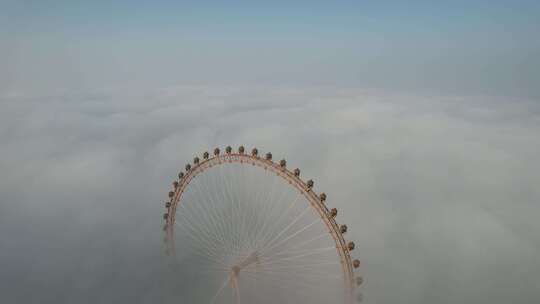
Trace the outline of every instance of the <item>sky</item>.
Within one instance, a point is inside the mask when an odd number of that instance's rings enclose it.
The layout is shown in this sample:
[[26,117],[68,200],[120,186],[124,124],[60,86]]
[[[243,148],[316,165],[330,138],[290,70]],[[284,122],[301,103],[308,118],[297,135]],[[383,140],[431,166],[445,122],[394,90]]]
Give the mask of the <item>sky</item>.
[[417,91],[426,90],[451,94],[478,94],[535,97],[539,96],[540,65],[538,55],[540,51],[539,30],[540,6],[537,1],[331,1],[275,1],[263,3],[255,1],[214,3],[207,1],[155,1],[151,3],[140,1],[69,1],[4,1],[0,15],[2,89],[6,91],[65,89],[89,89],[106,86],[158,86],[184,84],[234,84],[331,85]]
[[271,152],[315,179],[317,189],[326,192],[340,212],[338,219],[349,226],[348,236],[358,245],[355,254],[362,262],[364,303],[536,303],[540,301],[540,189],[540,89],[540,41],[536,36],[540,26],[540,5],[533,1],[369,2],[223,2],[144,2],[3,1],[0,19],[0,302],[4,303],[179,303],[183,292],[162,252],[162,203],[177,172],[195,155],[217,147],[244,145]]

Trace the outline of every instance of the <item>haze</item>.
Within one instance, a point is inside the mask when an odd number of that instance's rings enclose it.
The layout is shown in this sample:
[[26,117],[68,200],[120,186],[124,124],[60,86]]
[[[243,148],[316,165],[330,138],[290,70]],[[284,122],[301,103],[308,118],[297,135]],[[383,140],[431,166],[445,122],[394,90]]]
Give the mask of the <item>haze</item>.
[[286,158],[291,167],[301,167],[303,176],[315,179],[317,190],[329,194],[329,202],[340,210],[339,220],[351,227],[347,235],[357,243],[356,256],[362,260],[364,303],[540,303],[540,159],[540,38],[540,6],[534,1],[454,1],[444,5],[427,1],[375,4],[358,2],[236,3],[139,2],[3,1],[0,13],[0,303],[182,303],[182,290],[164,259],[162,241],[163,202],[178,171],[197,154],[217,147],[245,145]]

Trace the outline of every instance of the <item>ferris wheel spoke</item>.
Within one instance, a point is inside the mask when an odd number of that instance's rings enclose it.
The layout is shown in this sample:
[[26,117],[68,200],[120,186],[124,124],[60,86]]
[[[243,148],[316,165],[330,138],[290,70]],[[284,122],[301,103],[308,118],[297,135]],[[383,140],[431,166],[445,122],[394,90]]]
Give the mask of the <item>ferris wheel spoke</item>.
[[316,251],[316,250],[306,253],[290,257],[286,257],[272,260],[271,259],[261,262],[260,265],[270,264],[271,263],[279,261],[288,261],[304,257],[320,254],[322,252],[327,251],[331,249],[335,249],[335,247],[331,247],[329,248],[324,248],[319,251]]
[[212,195],[215,191],[208,191],[208,186],[209,188],[211,183],[207,182],[205,184],[207,191],[200,191],[203,192],[209,192],[208,198],[211,203],[209,206],[202,206],[206,208],[207,212],[211,214],[217,230],[217,233],[219,233],[223,239],[226,239],[225,231],[227,231],[225,228],[227,223],[225,222],[230,221],[230,217],[226,214],[222,214],[220,215],[217,211],[225,207],[223,203],[220,203],[218,198],[216,198]]
[[175,221],[176,225],[180,225],[187,236],[190,236],[191,240],[202,245],[215,255],[219,256],[220,254],[223,255],[223,253],[231,254],[236,254],[236,252],[223,246],[224,244],[215,239],[210,236],[208,236],[206,232],[199,229],[199,226],[194,224],[186,215],[180,214],[179,221]]
[[[255,191],[254,199],[252,201],[252,207],[250,208],[252,212],[252,217],[250,223],[251,229],[251,238],[250,243],[252,247],[257,247],[257,234],[258,236],[260,226],[262,222],[258,220],[258,215],[265,214],[263,208],[264,206],[262,202],[265,194],[265,189],[263,186],[261,189],[260,185],[264,183],[264,180],[261,180],[261,175],[256,175],[254,179],[258,181],[253,183],[260,188]],[[263,173],[266,174],[266,172]]]
[[215,235],[207,230],[206,228],[201,228],[200,222],[186,215],[180,215],[176,224],[181,226],[184,230],[183,231],[187,234],[194,237],[195,239],[200,238],[200,243],[204,243],[208,248],[216,250],[224,243],[221,240],[217,239]]
[[[235,194],[235,198],[233,206],[234,213],[234,220],[233,224],[235,228],[235,233],[238,239],[238,248],[241,250],[245,250],[247,246],[247,243],[242,230],[242,222],[243,204],[243,200],[242,195],[243,191],[231,191]],[[239,173],[234,173],[228,172],[231,173],[231,186],[235,189],[241,189],[240,185],[241,183]]]
[[245,191],[243,191],[244,195],[243,205],[242,220],[242,229],[244,233],[243,236],[245,240],[246,246],[251,252],[255,249],[256,233],[253,228],[256,221],[256,216],[257,214],[254,207],[257,191],[247,191],[247,189],[255,188],[256,182],[255,184],[254,180],[257,175],[253,175],[254,166],[248,166],[245,168],[243,168],[247,166],[242,166],[243,177],[242,179],[245,185],[244,187]]
[[268,248],[266,248],[263,250],[269,253],[274,249],[284,244],[291,239],[295,237],[299,234],[305,231],[311,227],[315,224],[320,222],[320,219],[315,219],[315,220],[295,232],[284,239],[281,240]]
[[267,242],[270,237],[271,239],[272,235],[273,229],[277,229],[281,223],[282,218],[290,212],[293,208],[297,202],[301,195],[299,192],[295,197],[295,198],[287,207],[284,212],[281,213],[274,223],[273,227],[265,235],[261,236],[261,241],[263,244]]
[[[267,224],[261,228],[259,234],[257,234],[257,240],[259,240],[259,244],[264,244],[264,243],[267,239],[267,235],[272,233],[272,229],[275,229],[276,223],[281,219],[275,219],[273,220],[269,220],[265,223]],[[272,215],[274,215],[276,210],[278,211],[282,210],[281,202],[283,201],[284,196],[286,197],[287,192],[283,191],[282,191],[280,196],[279,197],[279,198],[274,201],[272,197],[272,199],[273,203],[268,203],[272,206],[269,210],[268,213]],[[268,218],[272,218],[269,215]]]
[[[221,190],[221,200],[217,197],[218,193],[215,193],[216,197],[215,196],[216,205],[212,208],[212,212],[216,213],[217,220],[216,221],[220,223],[220,232],[224,235],[224,239],[227,240],[227,244],[228,248],[233,248],[231,240],[232,236],[230,232],[230,223],[232,220],[230,216],[227,212],[227,205],[228,201],[227,200],[228,196],[226,195],[222,186],[223,184],[219,184],[216,178],[210,178],[214,187]],[[217,210],[221,210],[223,211],[221,215],[217,214]],[[212,192],[217,192],[216,190]]]
[[[219,240],[220,236],[215,233],[220,230],[216,225],[218,225],[212,217],[213,215],[203,207],[207,204],[207,201],[198,197],[193,193],[194,198],[188,197],[186,202],[181,206],[183,212],[181,214],[189,218],[193,218],[196,222],[200,223],[200,229],[202,229],[213,237],[214,239]],[[198,190],[197,183],[193,183],[193,187],[196,191],[201,192]],[[191,208],[186,207],[191,205]],[[223,243],[224,241],[222,238],[221,240]]]
[[[219,166],[218,171],[220,176],[216,180],[216,188],[220,190],[221,194],[221,198],[218,202],[220,207],[221,215],[221,220],[224,226],[223,228],[226,232],[230,231],[230,227],[231,217],[228,211],[228,207],[230,199],[229,195],[225,186],[225,179],[223,175],[221,166]],[[227,236],[230,238],[230,235]]]
[[223,267],[227,267],[227,264],[219,257],[212,254],[208,254],[208,252],[202,249],[198,248],[190,248],[188,249],[189,253],[202,258],[209,262],[215,263],[222,266]]
[[221,188],[225,190],[224,195],[226,199],[226,203],[224,206],[224,210],[227,217],[228,234],[232,237],[231,243],[235,249],[237,246],[237,240],[236,235],[234,232],[234,209],[233,211],[235,199],[233,196],[233,192],[230,186],[230,178],[227,169],[227,164],[224,165],[219,167],[220,172],[222,176],[221,180],[224,185],[225,186]]
[[[288,277],[303,277],[301,278],[311,277],[314,279],[319,279],[330,280],[339,279],[343,277],[340,275],[330,275],[326,273],[316,272],[307,272],[305,271],[301,273],[298,273],[298,271],[294,271],[287,269],[283,269],[277,270],[271,269],[273,270],[261,271],[258,273],[263,273],[272,275]],[[249,270],[242,272],[245,273],[252,272],[254,271]]]
[[208,231],[206,225],[197,225],[196,222],[187,215],[183,213],[179,213],[179,217],[180,221],[176,221],[177,225],[184,225],[184,228],[187,228],[190,233],[196,234],[200,234],[201,237],[210,248],[215,248],[220,244],[225,244],[215,237],[212,232]]
[[278,265],[276,266],[272,266],[272,269],[287,269],[292,270],[297,269],[301,269],[313,267],[320,268],[323,266],[338,266],[341,264],[337,261],[330,261],[326,262],[312,262],[308,264],[289,263],[284,265],[280,265],[279,263],[275,263],[271,265]]
[[[191,241],[200,245],[200,246],[194,248],[192,247],[187,247],[194,253],[199,253],[200,255],[208,257],[211,260],[218,262],[223,265],[225,266],[226,265],[224,260],[222,260],[223,256],[223,255],[219,253],[216,249],[212,248],[209,247],[209,245],[196,236],[192,234],[185,234],[185,236],[191,240]],[[194,249],[197,248],[199,249]]]
[[220,241],[223,246],[226,247],[226,251],[234,251],[232,247],[228,246],[229,244],[228,238],[225,233],[226,231],[221,223],[224,220],[220,220],[216,210],[220,206],[212,199],[208,200],[212,204],[209,206],[203,206],[206,204],[201,204],[205,210],[205,212],[212,215],[211,219],[214,224],[212,225],[213,229],[212,228],[213,232]]
[[310,210],[310,206],[306,206],[300,214],[289,224],[279,233],[278,232],[277,236],[267,243],[266,247],[264,247],[260,250],[263,255],[269,246],[273,245],[275,241],[276,241],[290,228],[300,219]]
[[228,176],[224,176],[223,170],[224,172],[223,166],[219,166],[219,170],[221,175],[221,179],[224,186],[222,189],[224,193],[224,197],[227,203],[224,209],[225,213],[229,219],[227,222],[228,230],[229,234],[231,238],[231,243],[235,249],[238,247],[238,237],[234,232],[235,228],[234,224],[233,215],[234,209],[233,211],[234,198],[233,198],[229,183],[230,181]]
[[186,216],[180,215],[178,219],[180,219],[174,223],[183,228],[183,230],[186,234],[192,236],[197,239],[200,238],[200,243],[205,245],[210,248],[215,248],[219,243],[210,236],[207,235],[207,232],[204,231],[195,226]]
[[[261,264],[258,265],[258,270],[261,271],[272,269],[287,269],[304,268],[308,268],[314,265],[321,268],[325,269],[327,268],[322,266],[340,266],[338,267],[327,270],[330,272],[336,270],[341,271],[340,267],[341,263],[334,258],[326,257],[321,257],[317,258],[313,257],[306,257],[300,260],[293,259],[291,260],[286,260],[274,261],[265,265]],[[246,267],[250,270],[255,270],[255,267]]]
[[[243,233],[242,237],[244,238],[245,242],[245,246],[252,250],[254,241],[253,232],[251,228],[253,225],[253,219],[255,214],[252,210],[253,202],[256,191],[243,191],[244,195],[244,199],[242,200],[244,203],[242,208],[244,212],[241,212],[241,230]],[[242,170],[242,181],[247,184],[252,181],[253,177],[250,174],[249,170],[252,167],[243,168],[247,166],[241,166]]]
[[288,250],[290,250],[300,248],[313,242],[317,240],[322,240],[320,239],[328,238],[328,233],[324,233],[315,237],[303,242],[297,243],[293,245],[287,249],[274,254],[275,255],[279,255]]
[[[230,231],[229,223],[231,220],[230,215],[226,211],[228,198],[223,189],[223,186],[216,181],[216,179],[211,179],[215,182],[212,186],[216,189],[220,189],[221,193],[213,193],[217,191],[212,191],[211,195],[214,203],[210,206],[208,206],[210,212],[214,215],[214,219],[219,230],[221,234],[226,241],[226,243],[230,243],[230,235],[226,232]],[[214,194],[216,195],[214,198]]]
[[245,191],[240,191],[244,183],[243,178],[243,165],[236,165],[240,168],[236,168],[236,171],[240,171],[232,175],[234,178],[235,189],[239,190],[235,191],[237,200],[236,201],[236,217],[235,224],[237,231],[238,237],[240,240],[240,248],[243,252],[248,246],[248,244],[245,232],[244,218],[245,208]]
[[[259,205],[261,205],[261,214],[270,214],[270,208],[274,205],[270,203],[271,201],[271,196],[274,191],[275,186],[277,182],[277,179],[272,178],[272,186],[268,189],[266,189],[270,191],[265,191],[263,196],[259,202]],[[272,219],[268,216],[262,219],[257,227],[256,231],[255,240],[259,240],[259,238],[258,237],[265,228],[268,222]],[[268,171],[265,170],[265,174],[268,174]]]
[[214,228],[213,230],[216,234],[218,238],[219,238],[225,243],[225,239],[223,234],[221,233],[223,230],[221,223],[222,222],[218,220],[219,216],[215,210],[218,206],[211,196],[207,194],[211,191],[203,191],[200,187],[198,182],[195,182],[194,185],[197,191],[201,197],[203,196],[206,198],[200,204],[196,204],[202,209],[202,214],[207,216],[205,224],[210,225]]
[[223,290],[229,283],[231,278],[230,275],[229,275],[218,290],[217,291],[215,295],[212,298],[211,304],[214,304],[216,301],[218,297]]
[[335,246],[331,246],[329,247],[312,249],[292,250],[286,250],[279,253],[274,254],[270,255],[267,259],[262,259],[265,261],[271,261],[276,259],[279,257],[287,257],[291,255],[296,255],[315,252],[324,252],[332,250],[332,251],[336,249],[336,247]]

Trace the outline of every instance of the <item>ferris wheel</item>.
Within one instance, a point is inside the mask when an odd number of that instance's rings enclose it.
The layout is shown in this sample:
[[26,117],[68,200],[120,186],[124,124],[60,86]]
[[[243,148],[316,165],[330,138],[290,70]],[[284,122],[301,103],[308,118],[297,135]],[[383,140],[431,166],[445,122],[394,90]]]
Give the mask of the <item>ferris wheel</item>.
[[261,156],[255,147],[249,154],[242,145],[235,152],[229,145],[222,154],[218,147],[212,153],[204,152],[201,158],[195,157],[192,164],[187,164],[173,184],[166,203],[166,213],[163,214],[166,252],[176,260],[179,287],[182,291],[183,303],[245,303],[353,303],[358,296],[354,288],[362,284],[362,277],[355,275],[354,270],[360,266],[360,261],[351,257],[351,252],[356,248],[354,242],[344,240],[348,227],[336,223],[337,209],[327,207],[327,197],[325,193],[316,194],[313,180],[302,181],[299,169],[289,170],[284,159],[274,163],[271,152]]

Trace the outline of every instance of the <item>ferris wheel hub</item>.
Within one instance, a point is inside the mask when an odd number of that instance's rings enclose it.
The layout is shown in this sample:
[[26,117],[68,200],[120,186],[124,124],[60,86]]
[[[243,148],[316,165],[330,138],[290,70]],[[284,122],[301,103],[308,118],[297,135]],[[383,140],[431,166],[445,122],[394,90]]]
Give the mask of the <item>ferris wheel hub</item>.
[[259,254],[256,250],[248,256],[237,264],[231,267],[231,269],[232,273],[236,276],[238,276],[240,271],[245,268],[255,263],[259,263]]

